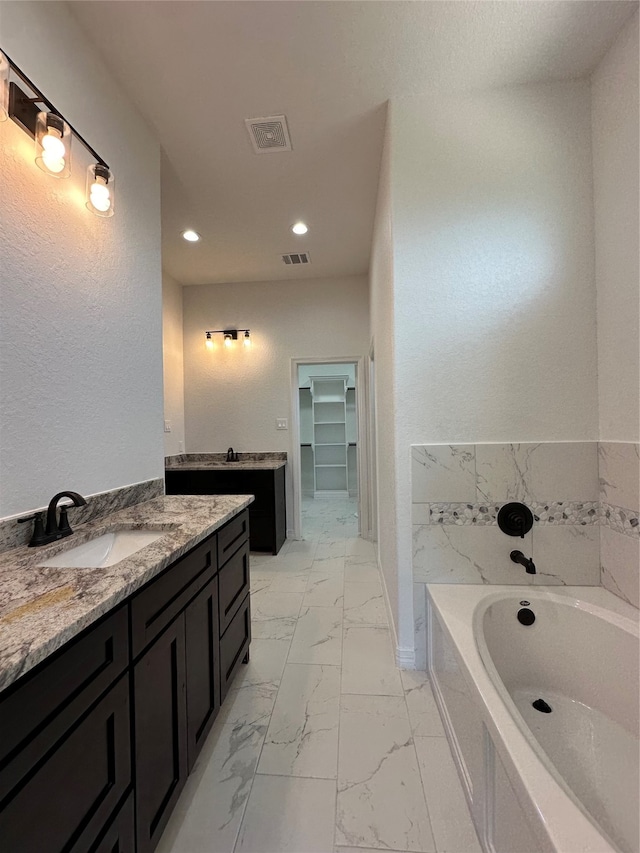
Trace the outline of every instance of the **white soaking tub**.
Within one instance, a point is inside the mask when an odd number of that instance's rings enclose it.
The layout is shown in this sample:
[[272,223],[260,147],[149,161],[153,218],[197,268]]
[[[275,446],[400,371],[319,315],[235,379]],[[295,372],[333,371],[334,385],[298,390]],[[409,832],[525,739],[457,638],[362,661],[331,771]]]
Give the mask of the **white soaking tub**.
[[429,633],[428,665],[436,700],[455,754],[478,834],[485,849],[497,853],[621,853],[639,853],[639,644],[638,611],[603,588],[457,585],[433,584],[427,586]]

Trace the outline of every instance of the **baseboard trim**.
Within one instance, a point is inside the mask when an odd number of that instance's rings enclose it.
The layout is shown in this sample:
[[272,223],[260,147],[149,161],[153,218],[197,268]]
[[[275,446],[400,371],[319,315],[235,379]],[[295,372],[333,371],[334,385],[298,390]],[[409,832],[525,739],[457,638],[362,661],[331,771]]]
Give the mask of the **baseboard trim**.
[[376,562],[380,575],[382,588],[390,631],[396,666],[400,669],[415,669],[415,650],[412,648],[399,647],[396,628],[385,579],[384,573],[381,566],[378,548],[376,544]]
[[407,670],[415,670],[416,667],[415,652],[414,648],[403,648],[396,646],[396,663],[399,668]]

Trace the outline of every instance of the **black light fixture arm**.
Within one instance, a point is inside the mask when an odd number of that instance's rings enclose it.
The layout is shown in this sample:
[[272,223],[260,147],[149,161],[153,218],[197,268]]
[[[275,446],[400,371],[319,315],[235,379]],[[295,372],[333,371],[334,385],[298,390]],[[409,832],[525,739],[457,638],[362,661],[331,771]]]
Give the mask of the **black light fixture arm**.
[[[27,97],[23,91],[14,83],[10,83],[13,98],[19,99],[21,103],[40,104],[45,106],[47,110],[64,119],[73,135],[100,165],[109,168],[107,163],[72,125],[66,120],[61,112],[42,93],[27,76],[12,60],[4,51],[2,51],[12,71],[37,97]],[[21,121],[20,124],[25,130],[29,130]]]
[[250,333],[250,329],[224,329],[222,330],[206,330],[205,333],[206,335],[210,335],[218,333],[226,335],[232,335],[233,339],[237,339],[238,333]]

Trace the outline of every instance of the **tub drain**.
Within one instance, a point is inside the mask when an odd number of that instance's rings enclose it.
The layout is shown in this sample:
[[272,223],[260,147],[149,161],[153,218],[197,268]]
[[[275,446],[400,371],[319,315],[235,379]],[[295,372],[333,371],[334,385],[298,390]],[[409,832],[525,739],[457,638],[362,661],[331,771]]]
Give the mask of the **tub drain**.
[[552,709],[550,705],[543,699],[540,698],[532,702],[532,706],[538,711],[544,713],[551,713]]

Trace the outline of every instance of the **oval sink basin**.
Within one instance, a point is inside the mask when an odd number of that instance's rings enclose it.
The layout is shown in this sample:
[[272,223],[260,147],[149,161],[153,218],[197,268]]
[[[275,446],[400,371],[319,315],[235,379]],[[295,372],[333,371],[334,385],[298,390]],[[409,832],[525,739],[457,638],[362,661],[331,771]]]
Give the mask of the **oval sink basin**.
[[166,535],[169,531],[155,531],[131,529],[125,529],[106,533],[77,546],[61,552],[39,565],[45,567],[90,568],[99,568],[112,566],[141,550],[148,545]]

